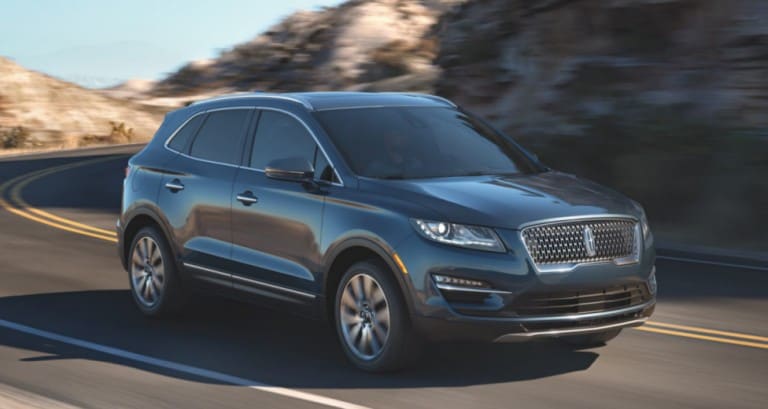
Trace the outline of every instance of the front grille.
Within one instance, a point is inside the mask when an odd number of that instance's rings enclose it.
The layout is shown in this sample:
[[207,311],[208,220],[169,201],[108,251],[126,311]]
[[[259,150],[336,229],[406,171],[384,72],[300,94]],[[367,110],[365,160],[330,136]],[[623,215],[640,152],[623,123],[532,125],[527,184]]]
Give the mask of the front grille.
[[650,300],[651,296],[646,284],[635,284],[596,290],[589,290],[548,293],[523,293],[507,308],[513,311],[519,316],[538,316],[561,315],[608,311],[642,304]]
[[[630,219],[615,218],[611,219],[583,220],[539,225],[526,228],[522,230],[522,237],[532,259],[537,265],[556,264],[569,264],[615,260],[630,257],[637,254],[637,221]],[[585,230],[591,230],[592,243],[587,243]]]

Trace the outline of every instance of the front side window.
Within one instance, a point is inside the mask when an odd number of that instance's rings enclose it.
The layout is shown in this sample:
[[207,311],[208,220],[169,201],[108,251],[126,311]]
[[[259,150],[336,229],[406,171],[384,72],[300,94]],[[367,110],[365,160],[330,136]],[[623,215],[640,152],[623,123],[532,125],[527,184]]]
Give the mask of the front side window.
[[536,172],[538,168],[513,142],[466,113],[455,109],[438,107],[377,107],[373,108],[341,109],[316,112],[316,116],[344,158],[356,174],[367,177],[389,179],[402,179],[487,175],[501,175]]
[[321,150],[317,148],[315,155],[315,161],[314,165],[315,171],[315,178],[322,181],[330,182],[335,183],[339,183],[339,180],[330,164]]
[[243,136],[252,110],[240,109],[211,111],[191,144],[190,155],[197,158],[228,164],[239,164],[242,150]]
[[306,159],[311,164],[315,165],[315,154],[318,149],[314,140],[305,127],[290,115],[279,112],[265,110],[260,115],[250,159],[250,168],[265,169],[269,163],[275,160],[297,157]]

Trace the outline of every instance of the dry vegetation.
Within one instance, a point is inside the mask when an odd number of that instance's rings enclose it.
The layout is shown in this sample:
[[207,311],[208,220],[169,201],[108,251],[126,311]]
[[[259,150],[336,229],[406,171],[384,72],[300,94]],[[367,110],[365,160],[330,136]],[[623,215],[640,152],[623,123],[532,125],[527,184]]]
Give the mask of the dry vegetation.
[[0,147],[7,149],[30,149],[73,148],[93,143],[122,143],[130,141],[140,142],[149,140],[160,122],[165,108],[152,107],[107,96],[21,67],[8,59],[0,58]]

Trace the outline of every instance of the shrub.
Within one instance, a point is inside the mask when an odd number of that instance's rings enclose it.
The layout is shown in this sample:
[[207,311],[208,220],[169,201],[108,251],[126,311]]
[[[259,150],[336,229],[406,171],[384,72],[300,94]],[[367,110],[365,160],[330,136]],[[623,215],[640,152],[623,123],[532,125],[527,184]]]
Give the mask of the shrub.
[[20,126],[1,132],[0,135],[0,143],[4,149],[20,148],[24,146],[27,140],[29,135],[27,130]]
[[124,122],[120,122],[110,121],[111,129],[108,140],[112,142],[130,142],[133,138],[133,128],[128,128]]

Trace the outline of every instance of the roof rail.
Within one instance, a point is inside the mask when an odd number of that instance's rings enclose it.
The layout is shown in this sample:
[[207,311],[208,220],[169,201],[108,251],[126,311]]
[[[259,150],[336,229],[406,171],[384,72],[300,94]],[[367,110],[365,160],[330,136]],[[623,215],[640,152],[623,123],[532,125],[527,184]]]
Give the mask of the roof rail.
[[426,98],[435,101],[444,103],[454,108],[458,108],[458,106],[453,102],[443,97],[442,97],[435,95],[423,93],[404,93],[403,95]]
[[204,103],[231,99],[246,98],[267,98],[285,100],[298,103],[310,110],[314,109],[312,105],[308,101],[285,95],[258,92],[256,93],[236,93],[219,96],[194,102],[190,105],[196,105]]

